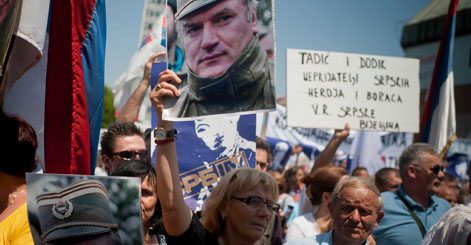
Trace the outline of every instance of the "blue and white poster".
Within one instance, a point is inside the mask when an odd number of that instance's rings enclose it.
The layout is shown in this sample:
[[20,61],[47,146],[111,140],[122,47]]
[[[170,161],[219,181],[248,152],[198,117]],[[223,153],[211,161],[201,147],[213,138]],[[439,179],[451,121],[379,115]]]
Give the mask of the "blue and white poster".
[[176,143],[179,166],[180,177],[185,200],[188,205],[194,210],[200,210],[205,199],[209,195],[211,190],[216,186],[221,177],[234,168],[245,167],[255,167],[255,127],[256,115],[234,115],[232,116],[223,116],[209,117],[193,121],[183,122],[176,122],[175,127],[178,131],[178,139]]

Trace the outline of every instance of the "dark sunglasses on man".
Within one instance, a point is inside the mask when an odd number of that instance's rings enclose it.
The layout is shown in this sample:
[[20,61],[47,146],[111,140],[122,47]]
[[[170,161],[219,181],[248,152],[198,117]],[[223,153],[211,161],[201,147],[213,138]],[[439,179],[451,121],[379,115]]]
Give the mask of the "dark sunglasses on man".
[[260,166],[261,169],[265,169],[268,165],[269,164],[265,162],[261,162],[257,161],[256,164]]
[[[441,171],[443,172],[444,167],[442,165],[437,164],[437,165],[432,166],[434,167],[430,167],[430,169],[433,173],[439,175],[437,174]],[[419,165],[414,164],[414,166],[418,167],[423,169],[424,168]]]
[[442,165],[438,165],[438,164],[430,168],[430,171],[431,169],[433,173],[438,174],[440,170],[441,171],[443,172],[444,167]]
[[148,153],[148,151],[146,150],[142,150],[138,151],[123,151],[114,153],[111,155],[117,155],[121,158],[125,160],[135,160],[137,155],[139,156],[139,159],[144,159],[147,157]]

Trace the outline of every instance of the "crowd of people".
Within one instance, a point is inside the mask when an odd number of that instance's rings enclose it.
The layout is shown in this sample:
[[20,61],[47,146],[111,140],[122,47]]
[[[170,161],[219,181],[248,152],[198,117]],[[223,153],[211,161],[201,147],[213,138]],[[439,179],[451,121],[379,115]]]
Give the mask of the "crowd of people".
[[[337,130],[324,151],[318,155],[309,173],[295,165],[281,172],[269,170],[272,156],[270,145],[262,138],[257,138],[256,151],[256,168],[243,168],[235,169],[224,176],[206,200],[202,212],[194,212],[186,205],[181,191],[175,142],[176,138],[156,139],[157,149],[156,169],[151,164],[144,134],[131,122],[115,122],[102,137],[102,159],[105,164],[107,173],[113,176],[132,176],[141,178],[141,217],[145,244],[219,244],[223,243],[266,244],[419,244],[468,244],[471,238],[470,219],[471,209],[460,196],[470,196],[461,189],[469,189],[469,182],[461,184],[451,175],[444,172],[443,162],[439,159],[436,150],[428,144],[414,143],[405,149],[399,159],[399,168],[385,168],[370,174],[363,168],[354,169],[350,177],[348,170],[333,164],[333,153],[348,134],[348,125],[342,130]],[[31,126],[19,117],[6,115],[2,113],[0,119],[7,128],[5,155],[11,164],[2,164],[0,171],[2,185],[6,188],[1,197],[0,222],[0,237],[5,245],[14,240],[26,244],[33,243],[27,217],[25,173],[35,169],[35,152],[37,145],[35,133]],[[163,106],[160,97],[166,92],[155,88],[150,95],[158,116],[162,113]],[[158,127],[168,130],[173,129],[173,122],[158,120]]]
[[[286,168],[273,168],[271,146],[262,138],[256,138],[256,168],[235,169],[224,176],[206,200],[202,212],[193,212],[186,204],[181,191],[176,150],[173,122],[162,120],[165,96],[177,96],[176,92],[167,83],[179,79],[175,73],[167,69],[159,78],[160,87],[156,85],[149,96],[158,116],[157,127],[164,132],[162,138],[154,138],[157,145],[156,170],[152,165],[150,157],[150,129],[143,132],[132,122],[137,110],[135,106],[129,106],[101,136],[101,159],[106,175],[141,177],[141,215],[144,244],[238,244],[365,244],[419,244],[423,241],[432,244],[464,244],[470,241],[469,220],[470,207],[462,205],[469,196],[469,182],[460,186],[453,176],[444,172],[443,164],[434,148],[427,144],[416,143],[405,149],[399,159],[399,168],[384,168],[374,173],[368,173],[367,169],[359,167],[350,172],[342,166],[334,166],[335,153],[340,145],[349,136],[349,126],[335,132],[323,151],[316,157],[310,169],[305,166],[298,166],[298,162],[286,164]],[[7,133],[3,150],[9,164],[0,164],[0,181],[5,188],[0,198],[0,240],[6,244],[13,241],[29,244],[33,243],[27,217],[25,173],[35,169],[35,153],[37,142],[34,129],[20,117],[5,115],[2,111],[1,120]],[[146,65],[146,75],[143,80],[150,79],[149,65],[160,53],[152,57]],[[297,145],[292,154],[298,154],[302,151]]]
[[[182,96],[184,100],[173,113],[181,117],[208,115],[228,109],[231,113],[238,108],[244,110],[273,108],[274,104],[270,68],[272,55],[264,53],[258,42],[272,34],[257,35],[259,31],[256,22],[256,1],[186,1],[170,1],[167,16],[172,28],[184,30],[181,38],[188,57],[184,61],[173,31],[169,29],[169,69],[160,73],[157,84],[150,93],[150,100],[158,117],[154,140],[149,129],[143,132],[133,123],[150,84],[152,62],[165,53],[156,53],[146,63],[142,81],[121,111],[117,119],[101,136],[101,162],[104,168],[103,175],[140,177],[140,206],[143,244],[411,244],[471,244],[471,206],[462,204],[469,202],[469,182],[460,185],[452,175],[445,173],[444,164],[433,147],[423,143],[415,143],[406,148],[400,156],[398,169],[385,167],[373,174],[361,166],[349,172],[343,165],[334,166],[335,151],[349,135],[349,124],[343,130],[336,130],[326,146],[308,167],[296,162],[274,167],[271,146],[262,138],[256,138],[255,168],[236,168],[225,174],[206,198],[201,212],[194,212],[186,203],[182,192],[176,147],[177,137],[173,122],[162,119],[165,103]],[[20,117],[5,115],[2,111],[0,121],[6,133],[0,150],[6,158],[0,165],[0,244],[34,244],[27,217],[25,173],[35,170],[36,134],[31,126]],[[229,86],[226,80],[234,79],[235,68],[245,69],[236,81],[250,93],[242,93],[237,99],[240,103],[233,106],[233,94],[239,93],[239,86]],[[150,162],[151,140],[157,145],[156,162]],[[47,243],[60,243],[62,237],[54,238],[48,237]],[[230,40],[240,38],[244,45],[235,44]],[[294,157],[302,151],[298,145],[293,151]],[[222,62],[216,61],[227,53],[230,57]],[[238,28],[239,32],[227,33],[228,28]],[[191,85],[181,90],[176,87],[180,85]],[[109,232],[101,227],[100,236]],[[83,233],[76,241],[85,241]],[[68,242],[73,242],[75,237],[68,237]],[[223,154],[236,154],[229,150]],[[203,44],[195,46],[196,40]]]

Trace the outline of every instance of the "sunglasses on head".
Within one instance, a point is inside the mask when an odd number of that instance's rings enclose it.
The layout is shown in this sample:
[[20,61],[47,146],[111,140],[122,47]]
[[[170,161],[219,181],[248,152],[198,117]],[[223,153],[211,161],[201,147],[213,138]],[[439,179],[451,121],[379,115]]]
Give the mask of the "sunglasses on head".
[[443,172],[444,167],[442,165],[438,165],[438,164],[434,166],[429,169],[431,170],[436,174],[438,174],[440,170],[441,171]]
[[142,150],[138,151],[123,151],[114,153],[111,155],[117,155],[123,159],[126,160],[134,160],[136,157],[138,155],[140,159],[144,159],[147,157],[148,153],[148,151],[146,150]]

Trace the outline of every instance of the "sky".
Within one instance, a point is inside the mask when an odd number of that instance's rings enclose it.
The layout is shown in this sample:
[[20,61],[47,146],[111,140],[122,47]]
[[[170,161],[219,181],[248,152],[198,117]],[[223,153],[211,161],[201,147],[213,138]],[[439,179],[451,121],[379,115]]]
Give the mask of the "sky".
[[[276,93],[278,98],[286,95],[286,66],[285,61],[287,48],[315,50],[389,56],[403,57],[404,53],[400,44],[403,25],[428,4],[431,0],[363,0],[359,1],[345,0],[275,0],[276,52]],[[144,4],[144,0],[113,0],[107,2],[107,42],[105,64],[105,82],[107,86],[112,87],[114,82],[127,68],[132,55],[136,52],[138,45],[139,31]]]

